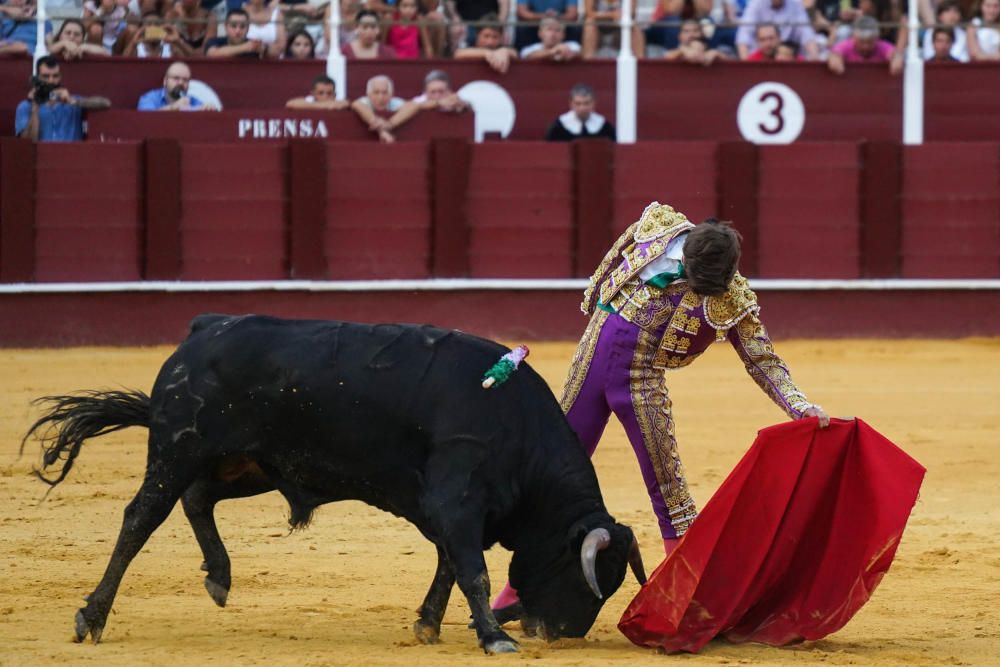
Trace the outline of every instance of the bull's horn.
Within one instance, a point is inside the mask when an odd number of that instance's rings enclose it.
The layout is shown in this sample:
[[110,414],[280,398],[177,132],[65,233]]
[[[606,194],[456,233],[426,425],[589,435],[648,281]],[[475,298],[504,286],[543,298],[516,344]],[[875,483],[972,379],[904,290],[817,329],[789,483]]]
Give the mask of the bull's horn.
[[628,556],[628,563],[635,577],[640,585],[644,585],[647,580],[644,569],[644,565],[642,559],[641,554],[637,540],[633,536]]
[[598,599],[603,599],[596,576],[596,558],[597,552],[608,547],[611,541],[610,533],[604,528],[597,528],[590,531],[583,541],[581,549],[581,562],[584,575],[589,586]]

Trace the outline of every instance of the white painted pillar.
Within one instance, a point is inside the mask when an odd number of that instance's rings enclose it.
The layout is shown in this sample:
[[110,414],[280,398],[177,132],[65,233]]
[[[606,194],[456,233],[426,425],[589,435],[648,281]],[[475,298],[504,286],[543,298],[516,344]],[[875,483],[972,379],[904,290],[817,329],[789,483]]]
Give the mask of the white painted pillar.
[[326,73],[335,83],[336,99],[341,100],[347,99],[347,82],[346,57],[341,53],[340,36],[340,28],[342,21],[340,6],[340,0],[332,0],[329,25],[330,40],[329,38]]
[[633,0],[622,0],[621,9],[621,28],[620,51],[617,59],[616,76],[616,121],[617,139],[619,143],[636,143],[637,91],[637,61],[632,50],[632,6]]
[[36,18],[37,36],[35,49],[33,55],[33,75],[37,68],[37,61],[48,54],[45,38],[46,10],[46,4],[45,0],[38,0],[37,5]]
[[910,0],[908,22],[908,43],[905,58],[903,89],[903,144],[908,145],[922,145],[924,136],[924,61],[921,55],[921,46],[919,40],[919,24],[916,0]]

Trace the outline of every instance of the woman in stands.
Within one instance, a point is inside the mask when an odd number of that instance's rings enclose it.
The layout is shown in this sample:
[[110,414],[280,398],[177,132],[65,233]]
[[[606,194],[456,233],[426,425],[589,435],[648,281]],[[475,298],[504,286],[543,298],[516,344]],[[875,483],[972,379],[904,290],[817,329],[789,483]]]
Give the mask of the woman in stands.
[[363,9],[357,13],[355,20],[356,30],[353,40],[343,45],[342,50],[343,55],[349,59],[396,59],[396,53],[392,48],[384,44],[379,40],[380,24],[378,15],[374,11]]
[[969,53],[973,61],[995,61],[1000,60],[1000,0],[982,0],[975,17],[967,28],[967,40]]
[[287,41],[287,45],[283,53],[282,58],[286,60],[301,60],[314,59],[316,56],[316,50],[315,43],[310,33],[304,29],[300,29],[290,35]]
[[272,0],[266,4],[264,0],[249,0],[243,4],[243,8],[248,14],[250,21],[247,37],[247,41],[256,41],[266,45],[268,57],[279,57],[285,49],[286,39],[282,11],[278,0]]
[[54,38],[49,37],[48,51],[50,55],[66,60],[78,59],[87,56],[109,56],[110,52],[101,45],[85,43],[84,38],[86,31],[82,20],[70,18],[65,20]]
[[166,21],[177,25],[180,38],[190,47],[192,52],[200,52],[204,49],[206,37],[211,38],[216,36],[218,31],[217,19],[214,13],[203,8],[198,0],[177,0],[165,16]]

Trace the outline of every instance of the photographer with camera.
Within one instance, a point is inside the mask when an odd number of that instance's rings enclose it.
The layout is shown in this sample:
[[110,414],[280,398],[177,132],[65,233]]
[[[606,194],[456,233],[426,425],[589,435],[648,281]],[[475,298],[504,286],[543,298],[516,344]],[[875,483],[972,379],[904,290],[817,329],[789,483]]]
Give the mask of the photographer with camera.
[[185,63],[177,61],[171,64],[168,68],[165,75],[162,88],[151,90],[141,96],[138,102],[137,109],[141,111],[197,111],[218,110],[214,107],[207,105],[197,98],[188,94],[188,88],[191,78],[190,68]]
[[83,139],[83,111],[108,109],[112,105],[107,98],[74,96],[63,86],[59,62],[52,55],[38,59],[36,73],[32,80],[32,87],[27,96],[17,107],[15,119],[15,135],[37,141],[78,141]]

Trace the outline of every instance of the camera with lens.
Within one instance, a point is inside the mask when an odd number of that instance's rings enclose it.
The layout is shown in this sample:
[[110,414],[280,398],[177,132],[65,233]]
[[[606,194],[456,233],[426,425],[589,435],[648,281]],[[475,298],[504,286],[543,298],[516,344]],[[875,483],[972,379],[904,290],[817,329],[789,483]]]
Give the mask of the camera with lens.
[[37,77],[32,77],[32,83],[34,90],[33,98],[36,103],[41,104],[47,103],[51,98],[53,93],[59,86],[55,84],[44,81]]

